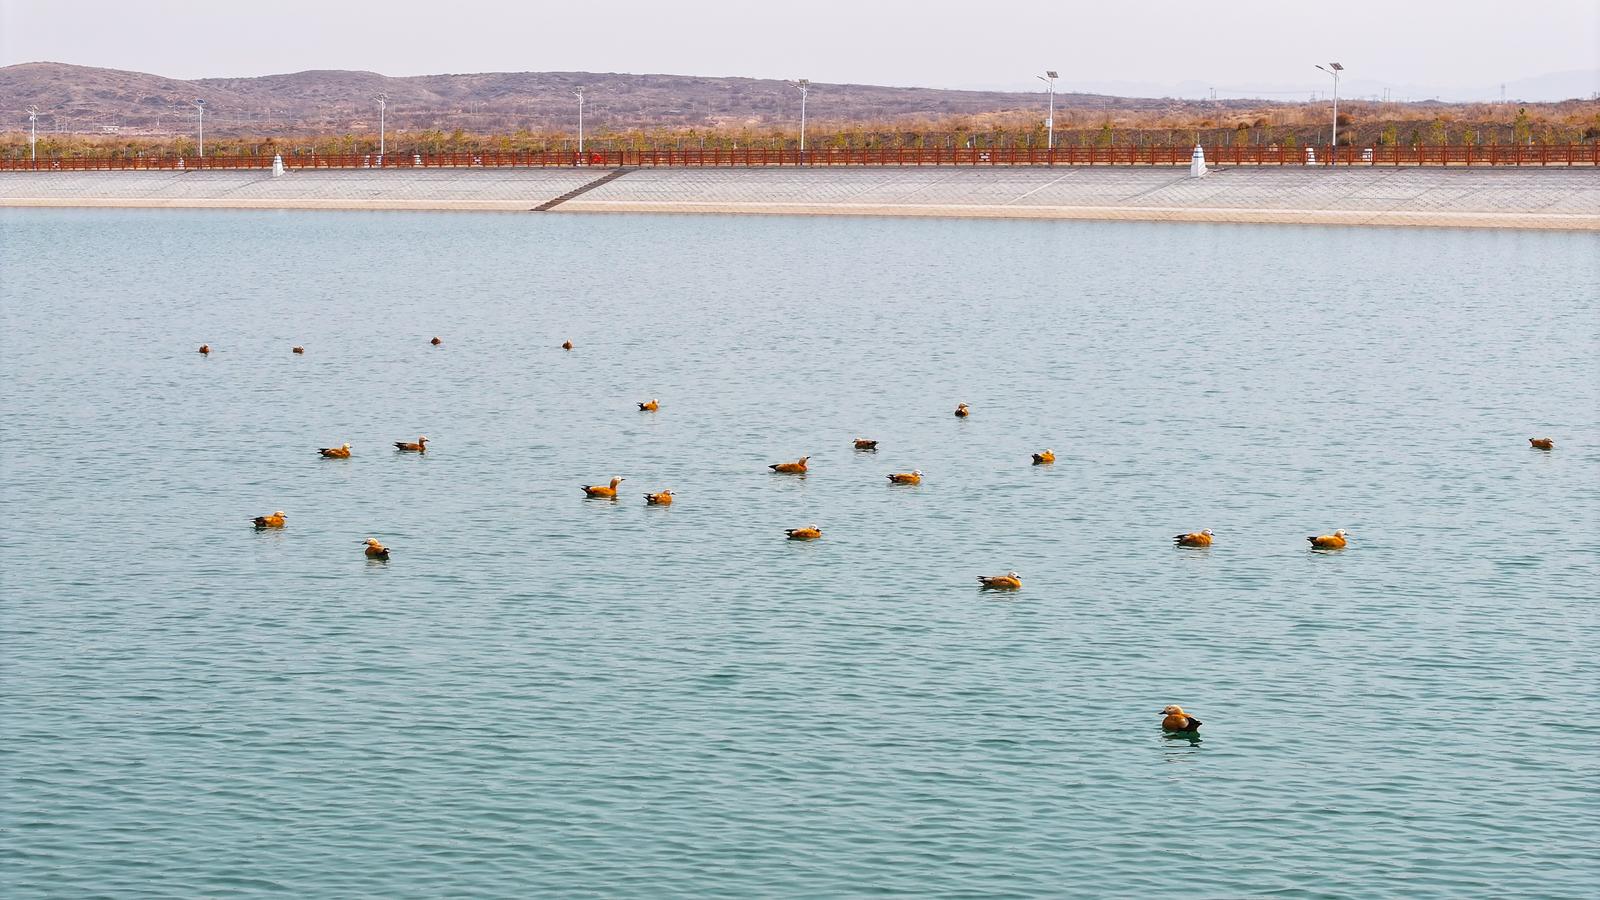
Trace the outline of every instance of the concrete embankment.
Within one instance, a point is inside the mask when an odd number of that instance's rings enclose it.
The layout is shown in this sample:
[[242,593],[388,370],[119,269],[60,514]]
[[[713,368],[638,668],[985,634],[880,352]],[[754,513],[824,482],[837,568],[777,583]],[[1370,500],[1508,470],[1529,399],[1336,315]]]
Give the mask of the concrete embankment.
[[1600,169],[1280,168],[1220,168],[1197,180],[1180,168],[907,168],[851,169],[637,169],[622,174],[600,169],[293,170],[278,179],[263,171],[0,172],[0,206],[360,209],[616,212],[865,215],[1293,223],[1600,230]]

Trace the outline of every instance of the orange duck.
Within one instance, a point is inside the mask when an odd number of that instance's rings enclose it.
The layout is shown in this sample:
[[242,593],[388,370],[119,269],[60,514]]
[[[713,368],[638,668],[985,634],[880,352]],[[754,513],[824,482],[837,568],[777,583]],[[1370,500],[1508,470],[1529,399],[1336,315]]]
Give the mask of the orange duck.
[[853,440],[854,449],[862,451],[875,451],[879,441],[859,438],[858,438]]
[[1200,720],[1186,714],[1179,705],[1169,705],[1160,710],[1164,717],[1161,724],[1162,729],[1171,732],[1196,732],[1202,724]]
[[376,539],[368,538],[363,542],[365,545],[365,555],[370,559],[382,560],[387,561],[390,556],[390,549],[385,546]]
[[993,576],[976,576],[982,590],[1020,590],[1022,583],[1020,577],[1017,572],[1011,571],[1003,575]]
[[343,459],[347,459],[351,457],[350,444],[345,443],[338,447],[326,448],[319,448],[318,452],[323,458]]
[[562,349],[568,351],[572,350],[574,346],[570,340],[566,340],[560,345]]
[[809,456],[804,456],[793,462],[770,464],[769,467],[773,472],[781,474],[803,474],[807,473]]
[[581,487],[587,498],[616,500],[618,485],[626,479],[619,477],[613,477],[607,485],[589,485]]
[[1530,438],[1529,441],[1532,448],[1543,450],[1553,450],[1554,443],[1552,438],[1546,437],[1541,438]]
[[648,505],[653,506],[663,506],[670,505],[673,501],[674,493],[670,488],[656,493],[647,493],[644,495]]
[[402,452],[407,452],[426,453],[426,445],[430,440],[425,436],[419,436],[418,440],[414,443],[408,442],[393,442],[396,449]]
[[919,485],[922,480],[922,474],[920,470],[916,470],[908,473],[893,473],[886,476],[892,484],[901,485]]
[[1313,550],[1343,550],[1347,545],[1347,533],[1341,528],[1330,535],[1307,536]]
[[281,528],[285,526],[286,522],[286,517],[284,511],[280,510],[267,515],[255,517],[252,522],[257,529],[276,528]]
[[1175,546],[1186,547],[1210,547],[1213,542],[1213,533],[1209,528],[1198,532],[1177,535],[1173,538]]
[[296,345],[292,349],[292,353],[298,355],[303,355],[305,351],[303,346]]
[[807,541],[819,539],[822,535],[821,531],[817,525],[813,524],[804,527],[792,529],[788,529],[784,532],[789,540],[802,541]]
[[970,410],[967,403],[959,403],[954,412],[954,415],[959,418],[967,418],[970,414]]
[[639,402],[638,405],[640,411],[654,412],[659,410],[659,401],[654,398],[645,402]]
[[198,352],[202,355],[209,355],[211,351],[209,344],[203,344],[198,348]]
[[438,346],[442,344],[442,340],[439,336],[435,336],[430,340],[430,344],[434,346]]
[[1041,452],[1032,454],[1032,459],[1033,465],[1043,465],[1052,464],[1056,461],[1056,457],[1052,449],[1047,448]]

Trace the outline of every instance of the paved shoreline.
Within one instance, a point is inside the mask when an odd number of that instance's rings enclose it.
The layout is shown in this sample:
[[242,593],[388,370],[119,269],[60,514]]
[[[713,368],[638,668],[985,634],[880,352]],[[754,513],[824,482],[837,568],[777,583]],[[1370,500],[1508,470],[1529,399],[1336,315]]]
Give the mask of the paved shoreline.
[[1121,168],[987,169],[930,167],[844,170],[642,169],[595,184],[614,169],[475,169],[391,171],[293,171],[278,179],[260,171],[0,173],[0,207],[41,207],[528,211],[570,195],[551,212],[894,216],[1165,221],[1546,229],[1600,231],[1600,172],[1590,169],[1216,169],[1204,179],[1192,179],[1181,169]]

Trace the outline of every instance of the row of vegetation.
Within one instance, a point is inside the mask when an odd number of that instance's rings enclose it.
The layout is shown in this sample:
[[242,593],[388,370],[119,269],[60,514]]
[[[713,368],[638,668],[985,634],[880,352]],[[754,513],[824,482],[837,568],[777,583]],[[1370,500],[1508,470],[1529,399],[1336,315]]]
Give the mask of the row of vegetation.
[[[1600,141],[1600,102],[1585,101],[1529,108],[1488,105],[1452,108],[1417,119],[1415,106],[1353,103],[1340,109],[1338,142],[1345,147],[1560,145]],[[1330,136],[1326,109],[1307,105],[1278,107],[1219,119],[1169,120],[1148,113],[1092,117],[1090,113],[1059,112],[1056,147],[1179,147],[1200,143],[1215,147],[1252,146],[1326,146]],[[810,125],[806,144],[813,149],[1044,149],[1048,139],[1044,125],[1029,113],[1009,113],[887,125],[821,122]],[[585,138],[591,150],[669,150],[796,149],[797,137],[792,126],[629,129],[600,125]],[[571,133],[527,130],[493,134],[427,129],[389,132],[384,139],[389,152],[410,154],[571,151],[576,143]],[[376,132],[278,137],[220,134],[206,139],[206,155],[336,155],[376,153],[379,142]],[[48,134],[38,136],[37,152],[44,158],[91,156],[123,157],[193,155],[197,147],[191,136],[151,136]],[[0,158],[26,158],[30,152],[27,133],[0,133]]]

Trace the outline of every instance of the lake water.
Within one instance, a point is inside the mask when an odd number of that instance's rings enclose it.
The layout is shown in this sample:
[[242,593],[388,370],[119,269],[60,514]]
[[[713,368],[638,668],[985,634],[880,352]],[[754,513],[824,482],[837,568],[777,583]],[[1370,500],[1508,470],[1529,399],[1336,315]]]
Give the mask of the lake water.
[[[1600,801],[1595,722],[1600,698],[1600,238],[1590,234],[1129,223],[493,214],[10,210],[0,214],[4,607],[0,607],[0,892],[19,896],[1082,896],[1593,897]],[[1163,736],[1158,710],[1175,702],[1205,722],[1199,740]],[[975,575],[1020,571],[1021,593],[980,594]],[[625,475],[620,503],[584,501],[578,487]],[[1306,535],[1350,531],[1345,553],[1308,553]],[[1175,550],[1171,534],[1211,527],[1210,551]],[[389,564],[365,561],[358,542],[371,535],[395,549]],[[808,454],[808,477],[773,476],[766,465]],[[785,542],[782,529],[813,522],[825,533],[815,544]],[[257,534],[248,520],[278,508],[289,527]],[[433,439],[425,459],[389,449],[422,433]],[[640,494],[669,486],[677,504],[646,509]],[[884,474],[916,468],[924,484],[891,488]],[[315,448],[349,441],[353,459],[327,462]]]

